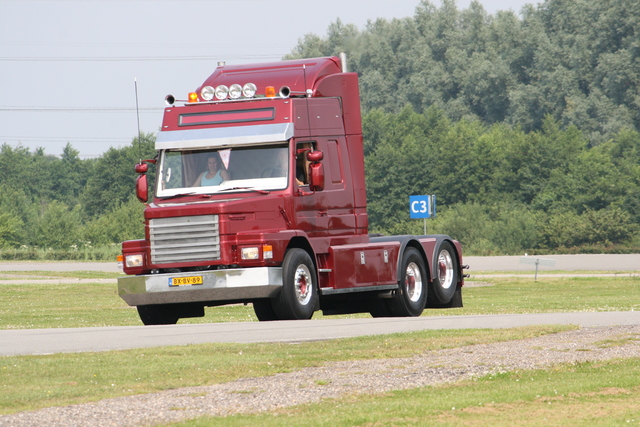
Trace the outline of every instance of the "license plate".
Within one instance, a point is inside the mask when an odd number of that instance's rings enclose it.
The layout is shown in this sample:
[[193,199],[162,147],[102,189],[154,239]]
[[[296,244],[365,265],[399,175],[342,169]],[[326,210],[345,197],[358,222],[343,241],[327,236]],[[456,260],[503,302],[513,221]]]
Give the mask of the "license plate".
[[180,286],[184,286],[199,285],[203,284],[203,276],[189,276],[187,277],[179,277],[169,278],[169,286],[171,287]]

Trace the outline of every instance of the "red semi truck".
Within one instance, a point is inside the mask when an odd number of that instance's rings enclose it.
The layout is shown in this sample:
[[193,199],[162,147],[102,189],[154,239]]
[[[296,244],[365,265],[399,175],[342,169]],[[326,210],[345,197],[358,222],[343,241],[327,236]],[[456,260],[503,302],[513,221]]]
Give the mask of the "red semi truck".
[[[259,320],[309,319],[317,309],[329,314],[368,312],[375,316],[419,316],[426,307],[462,307],[461,289],[465,277],[460,244],[446,235],[369,236],[368,231],[362,127],[357,73],[347,73],[344,56],[231,66],[220,64],[209,78],[183,102],[168,95],[162,126],[156,140],[157,157],[137,164],[136,194],[147,207],[144,211],[145,239],[122,242],[122,259],[125,276],[118,280],[119,295],[131,306],[136,306],[143,324],[174,324],[181,318],[204,316],[204,307],[236,303],[251,303]],[[147,175],[149,164],[155,164],[156,176],[151,202]]]

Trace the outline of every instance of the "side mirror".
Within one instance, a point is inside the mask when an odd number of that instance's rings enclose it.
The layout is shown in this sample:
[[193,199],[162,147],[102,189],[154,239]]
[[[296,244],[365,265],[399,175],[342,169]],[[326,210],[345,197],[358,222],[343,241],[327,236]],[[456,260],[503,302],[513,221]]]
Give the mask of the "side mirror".
[[[136,195],[139,201],[143,203],[147,203],[148,199],[148,184],[147,175],[142,174],[137,177],[136,182]],[[147,166],[146,164],[143,166]]]
[[148,170],[148,163],[156,164],[156,159],[149,159],[145,160],[141,160],[138,164],[135,165],[135,172],[140,174],[136,180],[136,196],[142,203],[146,203],[148,200],[148,180],[146,175],[145,175]]
[[319,163],[313,163],[309,165],[309,187],[312,192],[318,191],[322,191],[324,188],[324,169],[323,164],[318,162]]
[[143,174],[147,172],[148,170],[148,164],[144,163],[140,163],[135,165],[135,172],[141,174]]
[[323,160],[323,152],[317,150],[312,152],[310,150],[307,154],[307,159],[311,162],[318,162],[322,160]]
[[323,152],[315,150],[317,151],[309,152],[307,154],[307,158],[310,163],[309,166],[309,187],[312,192],[324,190],[324,183],[325,179],[324,172],[324,166],[320,162],[323,158]]

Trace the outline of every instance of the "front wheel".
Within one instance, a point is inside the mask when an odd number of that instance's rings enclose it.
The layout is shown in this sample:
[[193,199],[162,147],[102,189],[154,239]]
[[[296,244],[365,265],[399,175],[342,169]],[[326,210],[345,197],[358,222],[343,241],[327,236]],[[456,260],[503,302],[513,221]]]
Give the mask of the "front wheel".
[[279,320],[273,308],[272,301],[268,299],[263,300],[257,300],[253,302],[253,306],[254,312],[259,321],[268,321]]
[[315,311],[318,304],[317,278],[315,268],[312,259],[304,249],[294,248],[286,252],[282,267],[283,285],[279,294],[273,301],[273,309],[278,319],[285,320],[291,320],[310,319]]
[[426,304],[428,288],[427,276],[424,261],[419,251],[412,247],[408,247],[404,252],[402,259],[399,286],[392,300],[389,301],[388,307],[391,314],[397,317],[420,316],[422,313]]
[[161,325],[176,324],[179,319],[179,313],[175,306],[169,304],[165,305],[142,305],[136,307],[140,318],[144,325]]

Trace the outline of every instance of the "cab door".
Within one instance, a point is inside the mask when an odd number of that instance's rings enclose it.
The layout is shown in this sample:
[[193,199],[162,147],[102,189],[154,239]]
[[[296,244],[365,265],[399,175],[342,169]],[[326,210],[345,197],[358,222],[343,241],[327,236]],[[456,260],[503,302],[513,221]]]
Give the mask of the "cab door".
[[[298,175],[296,181],[298,188],[296,200],[296,213],[301,229],[308,233],[310,237],[323,237],[336,238],[340,236],[353,236],[356,232],[353,192],[350,185],[350,174],[346,167],[348,152],[346,148],[346,142],[344,137],[318,137],[313,141],[300,141],[297,145],[296,167]],[[308,163],[305,152],[310,149],[323,151],[323,158],[322,162],[325,173],[324,189],[321,191],[311,192],[308,184]]]
[[321,238],[327,236],[328,221],[327,212],[323,204],[324,199],[318,195],[322,192],[311,192],[309,185],[309,163],[306,155],[309,150],[317,150],[318,145],[316,140],[305,139],[295,142],[295,163],[294,194],[295,212],[297,228],[306,233],[311,238]]

